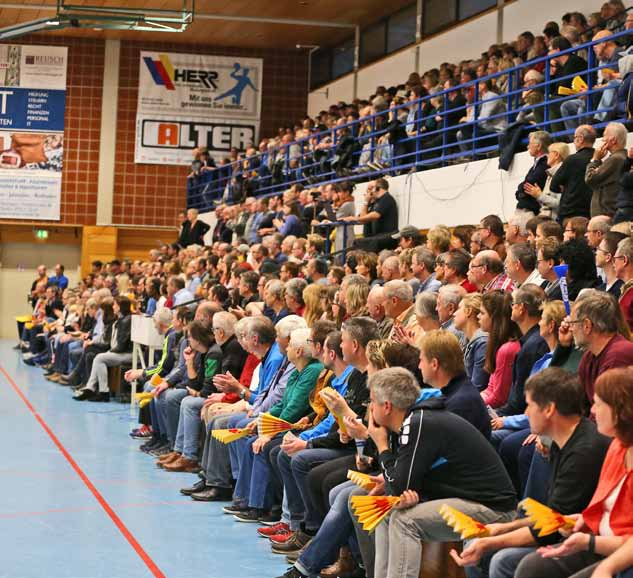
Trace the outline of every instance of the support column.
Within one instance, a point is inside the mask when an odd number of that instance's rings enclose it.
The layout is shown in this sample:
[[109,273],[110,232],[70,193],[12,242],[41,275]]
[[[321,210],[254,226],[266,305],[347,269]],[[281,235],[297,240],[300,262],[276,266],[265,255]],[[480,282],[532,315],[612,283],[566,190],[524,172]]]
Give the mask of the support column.
[[360,65],[360,27],[356,25],[355,29],[354,46],[354,55],[353,78],[353,97],[355,100],[358,96],[358,73]]
[[120,40],[106,39],[105,44],[102,101],[98,186],[96,224],[104,226],[112,224],[113,208],[114,181],[116,150],[116,135],[118,104],[118,96],[120,65]]
[[505,0],[497,0],[497,19],[496,44],[503,44],[504,17],[504,8]]

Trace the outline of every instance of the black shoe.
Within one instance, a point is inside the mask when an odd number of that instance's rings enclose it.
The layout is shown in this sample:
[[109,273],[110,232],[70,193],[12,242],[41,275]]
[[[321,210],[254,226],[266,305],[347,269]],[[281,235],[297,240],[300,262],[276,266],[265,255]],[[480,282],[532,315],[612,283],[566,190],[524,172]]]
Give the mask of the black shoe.
[[162,444],[159,446],[151,449],[148,453],[151,455],[155,457],[160,457],[169,453],[172,451],[169,444],[168,443],[166,444]]
[[163,440],[159,437],[153,437],[147,442],[139,446],[139,450],[145,453],[149,453],[152,450],[164,444]]
[[44,365],[41,368],[45,370],[45,374],[48,375],[49,375],[56,372],[54,370],[54,365],[51,363]]
[[208,502],[217,501],[232,501],[232,489],[229,488],[211,487],[205,485],[205,489],[199,492],[193,493],[191,494],[191,498],[196,501],[204,501]]
[[275,509],[265,513],[257,520],[262,524],[268,526],[273,526],[281,521],[281,511],[276,509]]
[[262,510],[253,508],[249,508],[248,510],[241,513],[234,514],[234,518],[239,522],[250,523],[259,523],[259,519],[265,512]]
[[92,399],[96,394],[92,390],[86,389],[81,389],[77,394],[72,397],[76,401],[83,401]]
[[96,402],[109,402],[110,400],[110,393],[108,392],[99,392],[92,397],[87,401]]
[[223,513],[231,515],[235,515],[239,513],[243,513],[251,509],[247,506],[248,505],[242,506],[236,504],[232,504],[223,508]]
[[282,576],[277,577],[280,578],[307,578],[307,575],[301,573],[295,566],[291,566]]
[[187,496],[191,496],[194,493],[200,492],[206,489],[206,480],[200,480],[192,486],[180,489],[180,493]]

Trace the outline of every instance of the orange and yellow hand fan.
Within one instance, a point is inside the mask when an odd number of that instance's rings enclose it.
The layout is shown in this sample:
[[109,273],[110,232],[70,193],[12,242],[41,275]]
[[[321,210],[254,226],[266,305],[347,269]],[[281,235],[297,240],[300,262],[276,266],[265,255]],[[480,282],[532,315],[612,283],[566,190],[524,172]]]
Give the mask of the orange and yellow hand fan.
[[359,496],[351,496],[351,504],[354,512],[365,531],[372,532],[400,501],[400,497],[388,496]]
[[218,429],[212,431],[212,436],[219,441],[224,444],[228,444],[232,442],[247,436],[250,434],[250,430],[247,428],[232,428],[228,429]]
[[370,491],[377,485],[371,478],[368,474],[367,474],[352,470],[348,470],[347,474],[347,478],[352,481],[357,485],[365,490]]
[[526,498],[518,504],[526,513],[532,523],[535,530],[539,530],[538,536],[541,537],[551,534],[561,529],[572,530],[576,521],[572,518],[564,516],[539,502],[530,498]]
[[[347,429],[343,420],[343,416],[336,413],[330,410],[333,416],[336,420],[339,427],[340,432],[347,435]],[[332,387],[326,387],[321,390],[320,395],[324,392],[331,393],[337,393]],[[326,398],[323,398],[324,402],[327,404]]]
[[161,378],[159,374],[154,374],[150,380],[149,382],[152,387],[156,387],[157,386],[163,381],[162,376]]
[[461,535],[462,540],[488,536],[489,533],[485,525],[460,511],[445,504],[440,507],[439,513],[446,522],[456,533]]
[[588,86],[584,80],[579,76],[575,76],[572,81],[572,88],[562,87],[562,86],[558,88],[558,94],[561,95],[566,96],[578,94],[587,90]]
[[293,428],[293,424],[279,418],[273,416],[268,413],[258,415],[257,422],[258,434],[261,436],[267,436],[271,437],[281,432],[289,431]]

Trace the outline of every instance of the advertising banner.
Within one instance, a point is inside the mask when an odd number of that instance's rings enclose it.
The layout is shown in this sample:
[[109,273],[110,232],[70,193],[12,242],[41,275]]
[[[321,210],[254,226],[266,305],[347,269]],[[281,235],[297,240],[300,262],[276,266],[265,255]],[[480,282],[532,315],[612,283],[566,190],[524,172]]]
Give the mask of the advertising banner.
[[263,61],[260,59],[189,54],[160,53],[142,51],[140,58],[139,91],[137,110],[136,150],[135,159],[136,163],[188,165],[192,162],[192,149],[202,146],[207,147],[217,162],[226,156],[233,146],[243,151],[248,144],[257,140],[259,131]]
[[0,218],[14,218],[34,220],[60,220],[63,155],[67,67],[67,48],[61,47],[14,45],[0,45]]

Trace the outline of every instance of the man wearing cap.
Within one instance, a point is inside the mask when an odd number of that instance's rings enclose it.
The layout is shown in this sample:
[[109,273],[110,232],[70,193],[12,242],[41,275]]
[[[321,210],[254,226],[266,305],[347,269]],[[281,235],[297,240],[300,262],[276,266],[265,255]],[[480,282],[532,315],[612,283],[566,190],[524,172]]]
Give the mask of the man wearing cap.
[[400,253],[406,249],[413,248],[421,245],[422,239],[419,230],[413,226],[406,226],[397,233],[391,236],[395,239],[399,240],[398,247],[396,251]]

